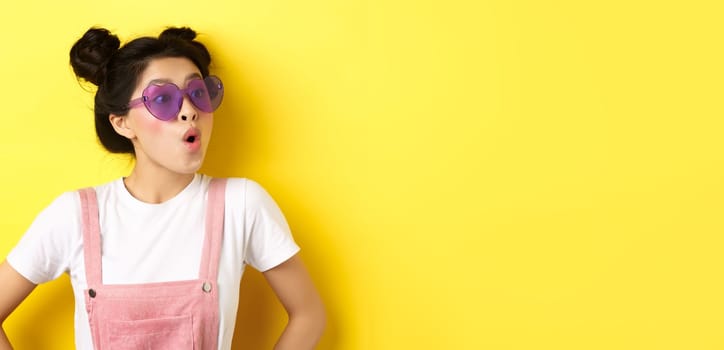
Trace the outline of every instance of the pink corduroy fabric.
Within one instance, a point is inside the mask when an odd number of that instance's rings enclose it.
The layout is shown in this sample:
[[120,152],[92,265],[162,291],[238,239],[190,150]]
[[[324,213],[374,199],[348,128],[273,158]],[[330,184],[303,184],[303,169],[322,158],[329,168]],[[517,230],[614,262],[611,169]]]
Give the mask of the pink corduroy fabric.
[[207,200],[205,236],[198,280],[141,284],[107,285],[102,284],[101,235],[99,230],[97,198],[93,188],[80,189],[85,264],[88,287],[84,292],[87,312],[95,350],[138,350],[142,349],[165,350],[217,350],[219,323],[219,304],[217,280],[223,230],[225,179],[212,179]]

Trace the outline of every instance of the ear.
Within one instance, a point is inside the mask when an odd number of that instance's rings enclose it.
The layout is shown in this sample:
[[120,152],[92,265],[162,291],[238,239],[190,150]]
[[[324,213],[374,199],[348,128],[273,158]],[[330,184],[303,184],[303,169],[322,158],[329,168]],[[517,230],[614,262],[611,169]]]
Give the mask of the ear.
[[132,140],[136,137],[134,130],[130,127],[128,119],[126,116],[121,116],[114,114],[109,114],[109,120],[112,126],[116,132],[120,135]]

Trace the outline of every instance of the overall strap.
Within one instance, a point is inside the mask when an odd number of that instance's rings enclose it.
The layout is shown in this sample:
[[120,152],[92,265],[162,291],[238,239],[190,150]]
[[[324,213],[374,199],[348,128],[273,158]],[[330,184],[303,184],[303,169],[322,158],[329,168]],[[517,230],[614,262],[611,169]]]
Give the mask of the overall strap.
[[224,222],[225,194],[227,179],[223,178],[213,178],[210,182],[206,207],[205,237],[199,273],[199,279],[212,281],[215,283],[217,280],[223,235]]
[[98,207],[96,193],[92,187],[79,190],[81,205],[82,230],[83,240],[84,259],[86,275],[86,280],[89,287],[101,285],[102,281],[101,239],[99,223]]

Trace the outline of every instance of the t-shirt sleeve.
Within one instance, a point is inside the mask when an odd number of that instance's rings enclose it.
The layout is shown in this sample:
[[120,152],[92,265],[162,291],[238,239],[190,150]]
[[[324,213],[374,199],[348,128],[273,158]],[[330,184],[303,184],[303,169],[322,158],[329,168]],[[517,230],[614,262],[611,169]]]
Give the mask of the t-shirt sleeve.
[[7,257],[7,262],[20,274],[35,284],[47,282],[55,279],[68,270],[73,226],[73,220],[76,205],[74,192],[68,192],[58,197],[38,215],[20,240]]
[[257,183],[250,180],[245,180],[245,223],[244,228],[248,238],[245,247],[245,261],[259,271],[264,272],[284,262],[297,253],[300,249],[293,238],[286,220],[279,207],[269,194]]

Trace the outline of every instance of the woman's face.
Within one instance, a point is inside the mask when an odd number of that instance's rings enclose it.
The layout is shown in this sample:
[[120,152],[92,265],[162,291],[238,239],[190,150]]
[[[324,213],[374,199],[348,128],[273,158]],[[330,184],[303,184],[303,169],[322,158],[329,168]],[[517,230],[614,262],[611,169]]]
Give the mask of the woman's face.
[[[160,120],[153,116],[143,104],[131,109],[122,122],[128,129],[129,135],[123,135],[130,138],[134,146],[136,155],[136,167],[143,167],[148,171],[168,171],[179,174],[193,174],[201,167],[211,136],[213,125],[213,113],[203,112],[191,103],[188,96],[184,95],[184,99],[180,110],[176,118],[168,121]],[[140,77],[136,88],[131,96],[131,100],[141,97],[144,90],[149,84],[173,83],[181,89],[186,88],[189,80],[202,78],[199,70],[189,59],[172,57],[154,59],[150,61],[147,67]]]

